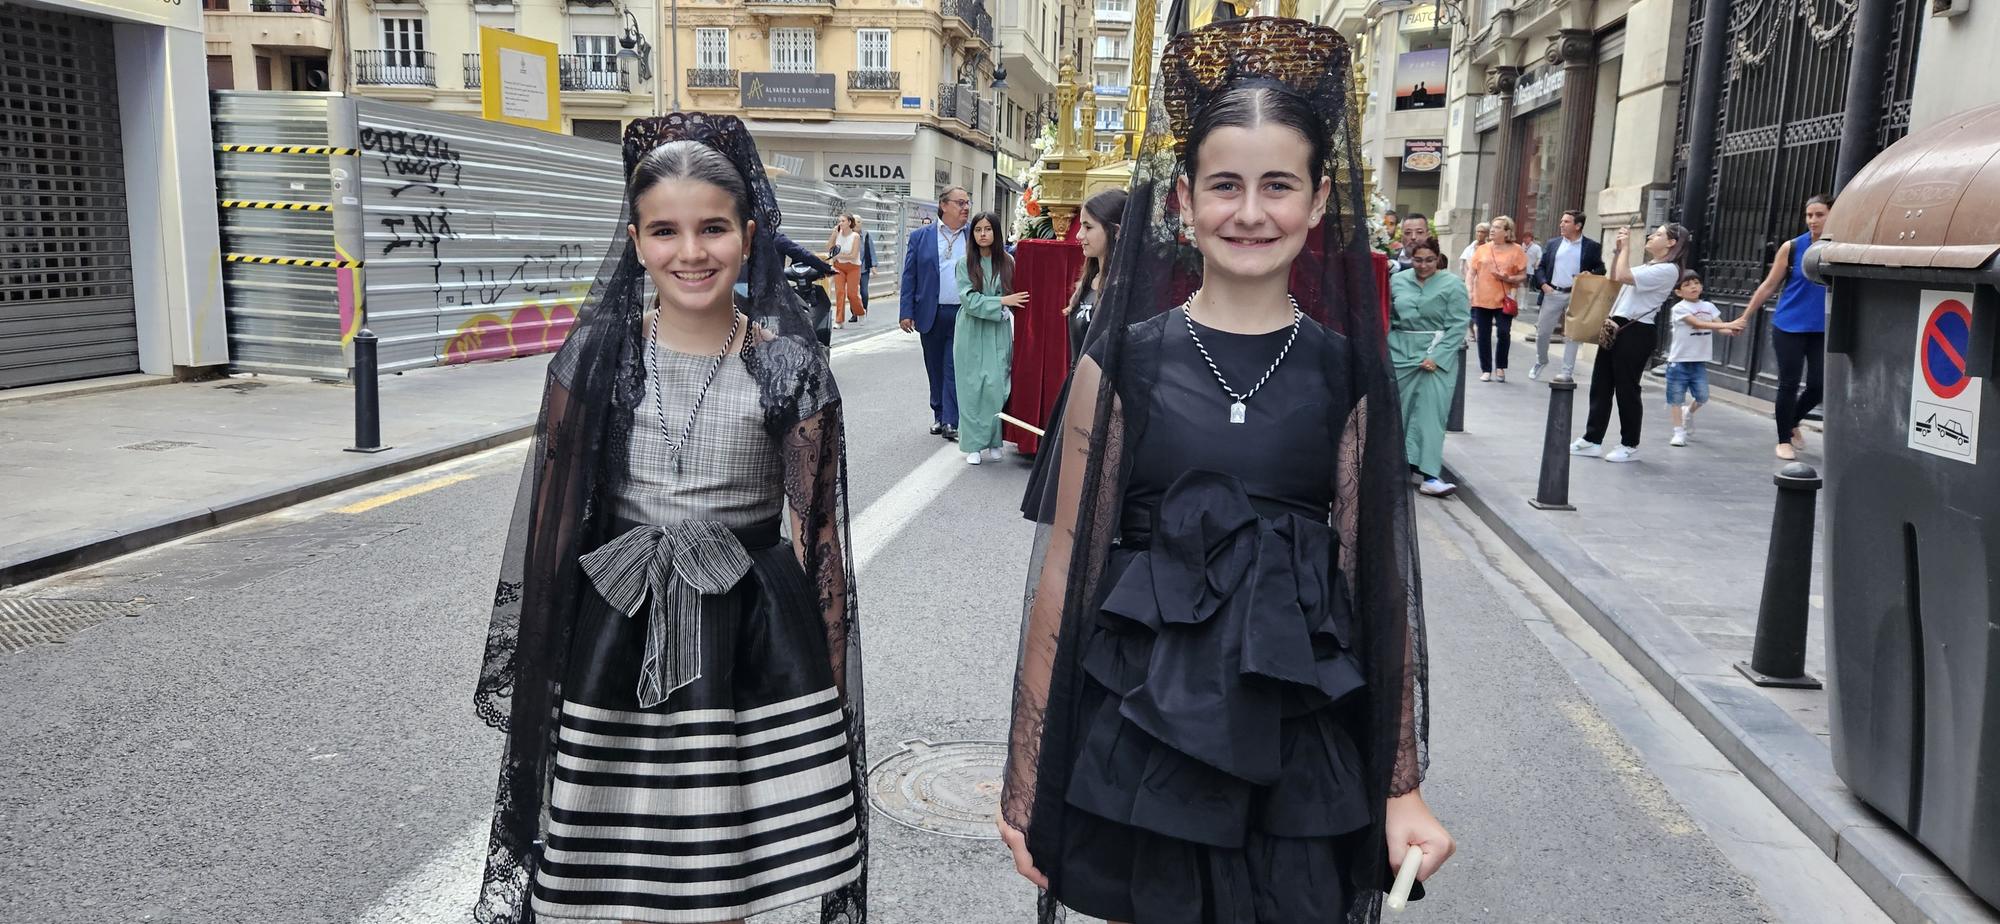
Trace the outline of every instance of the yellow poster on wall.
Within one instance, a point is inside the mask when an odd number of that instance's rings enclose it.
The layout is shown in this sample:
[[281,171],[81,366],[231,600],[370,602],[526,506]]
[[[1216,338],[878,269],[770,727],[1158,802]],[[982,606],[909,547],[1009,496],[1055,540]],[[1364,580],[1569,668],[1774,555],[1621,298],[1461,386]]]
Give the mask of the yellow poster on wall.
[[557,133],[563,132],[560,104],[559,51],[555,43],[524,37],[499,29],[482,27],[480,31],[482,116],[490,120]]

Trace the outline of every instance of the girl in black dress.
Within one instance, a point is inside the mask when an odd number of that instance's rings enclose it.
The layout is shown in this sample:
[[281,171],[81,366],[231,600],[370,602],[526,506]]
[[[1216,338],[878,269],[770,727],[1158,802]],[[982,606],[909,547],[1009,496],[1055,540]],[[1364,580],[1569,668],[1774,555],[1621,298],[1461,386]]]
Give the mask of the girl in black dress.
[[1161,56],[1163,115],[1151,121],[1173,131],[1142,152],[1098,328],[1072,379],[1031,575],[1000,828],[1022,874],[1047,890],[1043,919],[1058,917],[1057,904],[1114,922],[1264,924],[1376,920],[1387,880],[1410,846],[1422,848],[1421,880],[1449,858],[1454,844],[1423,801],[1425,661],[1419,585],[1396,390],[1389,374],[1359,192],[1334,181],[1361,175],[1346,139],[1336,135],[1348,71],[1347,44],[1332,30],[1285,19],[1235,20],[1176,37]]
[[1107,260],[1115,245],[1128,194],[1125,189],[1112,189],[1099,192],[1086,200],[1077,219],[1080,225],[1077,237],[1085,257],[1084,268],[1070,302],[1063,311],[1067,321],[1072,367],[1082,354],[1095,306],[1101,295],[1108,277],[1104,270]]

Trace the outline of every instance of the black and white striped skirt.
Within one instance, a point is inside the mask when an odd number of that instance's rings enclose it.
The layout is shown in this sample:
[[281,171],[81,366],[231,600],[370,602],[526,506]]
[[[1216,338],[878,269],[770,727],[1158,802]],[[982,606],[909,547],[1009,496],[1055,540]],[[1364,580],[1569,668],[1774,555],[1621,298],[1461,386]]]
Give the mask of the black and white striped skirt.
[[536,873],[532,905],[540,918],[656,922],[715,922],[753,915],[831,892],[858,879],[864,858],[856,815],[862,809],[815,593],[786,543],[751,549],[753,569],[724,601],[705,609],[702,624],[702,676],[653,709],[638,708],[636,688],[645,620],[626,617],[593,594],[576,627],[552,776],[546,843]]

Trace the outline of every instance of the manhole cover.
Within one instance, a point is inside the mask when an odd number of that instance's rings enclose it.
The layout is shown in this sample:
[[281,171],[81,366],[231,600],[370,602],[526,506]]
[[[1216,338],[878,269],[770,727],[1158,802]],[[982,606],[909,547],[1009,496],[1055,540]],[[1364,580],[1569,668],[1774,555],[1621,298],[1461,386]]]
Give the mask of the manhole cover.
[[918,739],[903,742],[903,749],[878,762],[869,773],[870,803],[891,820],[915,829],[946,836],[976,839],[998,839],[993,820],[998,807],[1007,752],[1003,742],[955,741],[936,743]]
[[149,452],[161,452],[198,445],[194,442],[171,440],[153,440],[119,447],[119,449]]
[[0,598],[0,655],[17,653],[38,644],[64,642],[77,633],[106,620],[123,615],[137,615],[140,604],[68,600],[28,597]]

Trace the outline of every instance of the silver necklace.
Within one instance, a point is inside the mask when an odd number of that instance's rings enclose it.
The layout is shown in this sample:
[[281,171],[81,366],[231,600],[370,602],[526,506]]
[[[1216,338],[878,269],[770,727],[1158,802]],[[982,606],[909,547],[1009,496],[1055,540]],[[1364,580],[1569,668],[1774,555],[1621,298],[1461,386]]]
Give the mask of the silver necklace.
[[728,355],[729,347],[737,338],[742,315],[732,309],[732,321],[729,333],[703,383],[678,440],[668,430],[664,404],[664,383],[659,373],[657,330],[659,310],[656,306],[647,330],[648,349],[647,364],[649,379],[652,383],[659,424],[663,436],[669,440],[668,456],[677,475],[681,473],[681,452],[691,434],[700,410]]
[[1291,305],[1293,317],[1290,333],[1282,349],[1271,365],[1257,382],[1248,392],[1239,394],[1234,390],[1220,370],[1198,335],[1189,309],[1195,296],[1191,294],[1182,307],[1183,315],[1189,335],[1225,394],[1235,400],[1229,410],[1229,421],[1233,424],[1244,424],[1247,418],[1247,403],[1269,380],[1285,359],[1295,342],[1300,329],[1303,316],[1294,299],[1288,294],[1287,298]]

